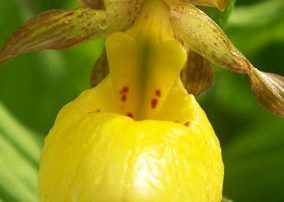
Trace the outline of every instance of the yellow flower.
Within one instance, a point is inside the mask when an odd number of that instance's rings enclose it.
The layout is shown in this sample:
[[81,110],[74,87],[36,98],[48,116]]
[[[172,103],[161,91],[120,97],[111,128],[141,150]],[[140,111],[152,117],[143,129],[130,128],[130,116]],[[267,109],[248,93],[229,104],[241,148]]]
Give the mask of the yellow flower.
[[[196,202],[220,202],[222,195],[223,167],[219,142],[203,111],[198,105],[193,96],[180,91],[180,87],[175,87],[170,94],[170,99],[163,109],[168,114],[174,116],[185,111],[188,118],[187,126],[172,121],[150,120],[136,121],[126,116],[110,113],[94,112],[99,102],[106,111],[111,110],[112,106],[109,100],[114,98],[109,94],[110,80],[105,80],[95,88],[85,92],[62,109],[57,118],[55,125],[46,139],[40,166],[39,185],[40,201],[47,202],[75,201],[80,202],[170,202],[174,201],[185,202],[191,201]],[[170,105],[176,106],[181,105],[180,112]]]
[[181,70],[186,60],[186,51],[181,44],[176,41],[171,29],[167,5],[162,1],[156,0],[145,3],[135,23],[128,31],[111,34],[106,40],[106,50],[111,73],[96,87],[85,92],[74,101],[62,109],[51,132],[47,137],[42,156],[39,177],[39,194],[41,201],[77,201],[118,202],[122,201],[139,202],[202,201],[220,201],[222,197],[223,167],[219,143],[209,122],[192,95],[188,95],[178,77]]
[[[260,102],[276,114],[284,116],[284,103],[283,76],[261,72],[253,67],[249,62],[231,43],[220,28],[193,4],[211,6],[224,9],[226,2],[222,0],[111,0],[83,0],[84,6],[74,10],[59,10],[45,12],[32,19],[8,39],[0,56],[1,63],[13,56],[42,49],[62,49],[91,38],[106,36],[106,48],[107,64],[100,66],[104,70],[109,70],[109,74],[94,88],[84,92],[61,110],[52,129],[46,139],[41,160],[39,179],[39,197],[41,202],[125,202],[218,202],[222,200],[223,166],[219,142],[205,114],[195,100],[194,96],[187,93],[184,84],[189,92],[196,95],[211,85],[212,77],[208,60],[214,63],[218,63],[233,71],[249,74],[253,90]],[[182,75],[183,84],[180,78],[181,71]]]

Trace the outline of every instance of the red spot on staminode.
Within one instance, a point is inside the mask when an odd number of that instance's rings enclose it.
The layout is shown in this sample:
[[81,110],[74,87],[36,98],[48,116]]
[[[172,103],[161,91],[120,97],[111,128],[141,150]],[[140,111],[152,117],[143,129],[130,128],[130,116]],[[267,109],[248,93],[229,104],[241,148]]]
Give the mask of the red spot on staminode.
[[121,97],[121,101],[124,102],[127,100],[127,97],[124,93]]
[[124,86],[120,91],[120,94],[128,93],[129,89],[129,87],[128,86]]
[[191,123],[188,121],[183,124],[188,127],[189,127]]
[[96,109],[95,111],[88,112],[88,114],[91,114],[101,112],[101,110],[100,109]]
[[158,103],[158,100],[155,98],[151,100],[151,105],[152,109],[155,109]]
[[161,97],[161,91],[159,89],[155,91],[155,95],[158,97]]
[[130,112],[126,114],[128,115],[127,116],[131,118],[133,118],[134,117],[132,113]]

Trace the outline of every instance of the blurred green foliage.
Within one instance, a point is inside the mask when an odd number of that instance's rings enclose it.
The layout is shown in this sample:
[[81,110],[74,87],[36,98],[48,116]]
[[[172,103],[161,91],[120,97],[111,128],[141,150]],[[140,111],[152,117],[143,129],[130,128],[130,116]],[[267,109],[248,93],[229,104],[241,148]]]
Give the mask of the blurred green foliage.
[[[0,68],[0,201],[9,202],[36,201],[36,176],[40,151],[44,136],[52,125],[58,110],[69,101],[73,99],[83,90],[89,87],[90,73],[95,62],[102,50],[103,44],[102,40],[88,42],[63,51],[46,51],[25,55],[12,60]],[[235,201],[244,202],[284,202],[284,120],[273,115],[260,106],[251,93],[248,78],[244,75],[238,75],[215,66],[216,79],[215,86],[202,95],[199,99],[219,137],[222,145],[225,165],[225,175],[224,194]],[[284,0],[238,0],[229,18],[229,12],[222,14],[213,9],[206,10],[219,24],[225,25],[224,29],[234,43],[260,70],[284,74]],[[29,18],[39,12],[53,8],[71,8],[78,5],[76,0],[0,0],[0,46],[9,34]]]
[[36,201],[37,173],[38,161],[40,154],[41,147],[37,140],[36,135],[31,131],[20,125],[15,118],[11,116],[0,102],[0,163],[1,161],[0,170],[0,201],[10,202],[23,201]]

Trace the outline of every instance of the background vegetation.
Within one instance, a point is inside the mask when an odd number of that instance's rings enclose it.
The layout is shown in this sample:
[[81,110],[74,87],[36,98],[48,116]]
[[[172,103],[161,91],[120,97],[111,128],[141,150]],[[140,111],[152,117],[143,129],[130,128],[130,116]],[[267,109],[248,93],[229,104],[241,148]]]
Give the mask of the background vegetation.
[[[90,72],[102,49],[102,40],[93,41],[62,51],[46,51],[25,55],[12,60],[0,68],[0,202],[28,202],[36,201],[36,180],[40,151],[43,143],[43,139],[52,125],[58,110],[65,104],[76,97],[82,90],[89,88]],[[225,175],[224,194],[235,201],[244,202],[284,202],[284,120],[268,112],[257,103],[250,90],[248,78],[244,75],[238,75],[214,66],[216,79],[215,86],[199,97],[199,101],[207,113],[221,141],[225,165]],[[235,44],[259,69],[284,75],[284,0],[238,0],[224,28],[230,38]],[[53,8],[71,8],[78,5],[76,0],[0,0],[0,46],[9,34],[33,15],[42,11]],[[205,10],[212,15],[218,23],[223,24],[226,16],[221,15],[215,10]]]

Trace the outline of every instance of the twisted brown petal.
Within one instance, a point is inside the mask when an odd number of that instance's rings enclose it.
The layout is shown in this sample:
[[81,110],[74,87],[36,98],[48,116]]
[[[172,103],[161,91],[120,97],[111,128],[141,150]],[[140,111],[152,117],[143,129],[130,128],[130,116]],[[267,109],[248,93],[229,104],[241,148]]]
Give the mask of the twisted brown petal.
[[185,3],[180,3],[171,7],[172,24],[176,35],[189,49],[193,50],[207,59],[212,62],[219,64],[228,69],[235,72],[248,74],[251,80],[252,89],[259,102],[263,104],[268,109],[278,115],[284,116],[284,91],[283,84],[284,80],[283,77],[275,74],[267,73],[262,72],[254,68],[252,64],[237,50],[217,24],[213,21],[204,13],[195,7]]
[[265,73],[260,71],[255,68],[252,68],[251,77],[250,75],[252,86],[252,88],[255,95],[259,101],[261,103],[273,112],[282,116],[284,116],[284,77],[276,74],[270,73]]
[[91,80],[91,86],[94,87],[98,85],[107,75],[109,72],[109,66],[106,54],[106,53],[105,49],[103,53],[100,57],[94,66],[93,71],[92,69]]
[[208,88],[211,87],[214,81],[214,76],[210,63],[200,55],[192,51],[190,51],[188,55],[188,57],[187,62],[185,67],[181,73],[181,78],[188,93],[192,94],[196,96]]
[[61,49],[66,48],[92,38],[101,37],[109,33],[126,29],[132,24],[136,16],[139,11],[140,5],[137,0],[127,4],[125,3],[121,4],[113,3],[109,5],[108,10],[97,10],[87,7],[82,7],[72,10],[53,10],[42,13],[28,21],[25,25],[20,28],[7,39],[2,50],[0,53],[0,64],[3,63],[11,57],[35,51],[46,49]]

